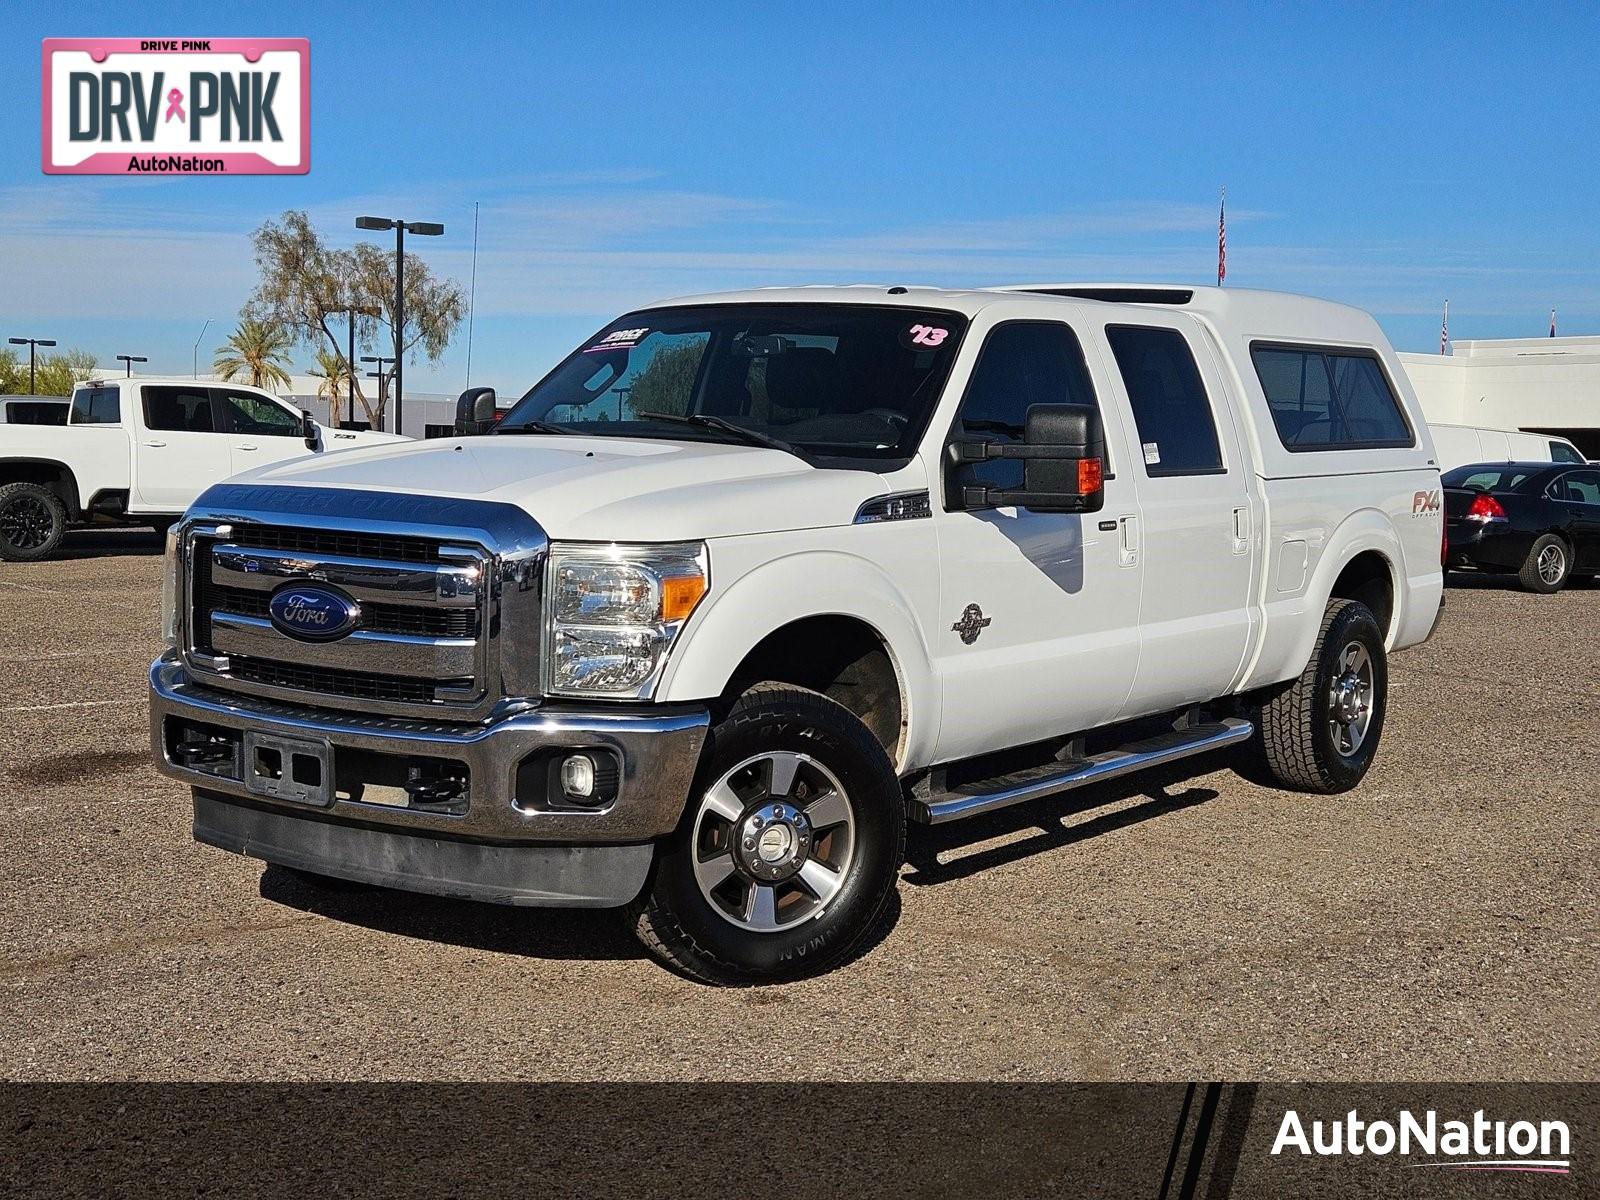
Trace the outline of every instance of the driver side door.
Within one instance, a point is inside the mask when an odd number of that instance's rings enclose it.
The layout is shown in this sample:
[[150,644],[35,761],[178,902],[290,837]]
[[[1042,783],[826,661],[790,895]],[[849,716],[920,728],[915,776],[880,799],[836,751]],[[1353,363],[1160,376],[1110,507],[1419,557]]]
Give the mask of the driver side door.
[[231,460],[231,475],[256,467],[314,453],[305,445],[301,415],[275,400],[243,389],[215,388],[214,393],[219,411],[228,432]]
[[1092,728],[1116,720],[1131,692],[1140,657],[1138,617],[1142,568],[1138,511],[1120,413],[1098,398],[1112,394],[1098,362],[1086,356],[1073,326],[1058,320],[1004,320],[987,330],[946,442],[985,439],[1021,441],[1028,407],[1035,404],[1082,404],[1100,407],[1107,451],[1103,510],[1087,514],[1040,513],[1014,507],[962,511],[962,484],[1020,488],[1023,463],[1010,458],[953,468],[944,454],[942,497],[935,493],[934,518],[940,557],[941,605],[928,640],[941,681],[943,710],[937,755],[943,761]]

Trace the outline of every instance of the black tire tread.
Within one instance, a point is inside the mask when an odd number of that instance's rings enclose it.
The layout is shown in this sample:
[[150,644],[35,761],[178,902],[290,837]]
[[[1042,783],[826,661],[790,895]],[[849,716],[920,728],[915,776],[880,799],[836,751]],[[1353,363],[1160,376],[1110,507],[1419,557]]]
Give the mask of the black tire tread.
[[[1523,564],[1518,572],[1519,583],[1524,590],[1544,594],[1551,594],[1558,591],[1572,580],[1573,547],[1559,534],[1547,533],[1535,539]],[[1537,562],[1541,549],[1552,540],[1561,543],[1567,566],[1567,575],[1553,587],[1544,582],[1539,575]]]
[[1313,714],[1316,692],[1316,679],[1330,630],[1343,613],[1353,608],[1366,609],[1355,601],[1334,598],[1325,609],[1311,655],[1298,678],[1272,695],[1262,706],[1259,715],[1259,745],[1267,767],[1273,777],[1286,786],[1309,792],[1325,793],[1335,790],[1336,781],[1317,757],[1312,736]]
[[55,493],[43,485],[29,481],[20,481],[0,486],[0,508],[8,498],[21,492],[35,494],[51,508],[56,520],[56,535],[40,548],[20,554],[9,550],[4,543],[0,543],[0,560],[22,562],[41,561],[47,559],[58,549],[63,538],[67,522],[66,507]]
[[[716,986],[767,981],[722,958],[695,939],[666,907],[658,903],[649,885],[627,908],[627,916],[637,936],[651,954],[691,980]],[[758,714],[777,705],[796,709],[847,734],[864,754],[879,759],[883,771],[893,776],[893,767],[878,740],[845,706],[817,692],[787,684],[762,682],[749,688],[737,699],[718,728],[760,718]],[[831,950],[824,961],[808,963],[805,974],[820,974],[848,958],[878,927],[896,882],[892,875],[874,905],[872,917],[861,924],[860,930]],[[906,825],[900,822],[894,856],[896,864],[904,860]],[[702,761],[710,761],[709,744]],[[703,781],[696,781],[696,796]]]

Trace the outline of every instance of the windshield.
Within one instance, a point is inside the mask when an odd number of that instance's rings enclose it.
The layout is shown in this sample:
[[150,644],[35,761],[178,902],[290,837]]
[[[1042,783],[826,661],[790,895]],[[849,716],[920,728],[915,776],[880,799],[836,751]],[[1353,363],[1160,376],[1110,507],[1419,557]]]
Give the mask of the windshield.
[[[955,313],[916,309],[839,304],[785,305],[772,304],[657,309],[630,314],[601,331],[530,390],[499,424],[496,433],[542,432],[723,441],[741,441],[738,431],[716,426],[730,424],[785,444],[809,458],[860,459],[877,468],[887,460],[909,458],[927,423],[967,323]],[[685,424],[683,418],[710,418]]]

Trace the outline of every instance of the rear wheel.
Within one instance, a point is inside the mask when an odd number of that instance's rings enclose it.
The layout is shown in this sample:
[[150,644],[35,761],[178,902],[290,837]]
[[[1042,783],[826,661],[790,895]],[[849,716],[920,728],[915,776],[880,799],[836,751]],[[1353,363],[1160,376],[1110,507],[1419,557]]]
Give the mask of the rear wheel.
[[50,556],[60,545],[67,525],[66,510],[59,497],[41,484],[20,482],[0,487],[0,559],[22,562],[42,560]]
[[1525,590],[1546,594],[1557,592],[1567,583],[1571,569],[1571,556],[1565,541],[1557,535],[1546,533],[1535,540],[1519,573],[1519,581]]
[[1371,611],[1357,601],[1335,599],[1328,604],[1309,663],[1298,679],[1276,691],[1261,708],[1257,744],[1270,777],[1280,785],[1302,791],[1329,794],[1350,790],[1360,782],[1373,761],[1382,733],[1386,708],[1387,668],[1383,636]]
[[847,957],[877,925],[887,906],[903,858],[906,829],[903,799],[892,767],[879,742],[849,710],[822,695],[786,685],[762,684],[745,693],[714,729],[696,789],[677,831],[661,850],[652,881],[630,910],[637,935],[654,956],[693,978],[722,985],[774,982],[823,973]]

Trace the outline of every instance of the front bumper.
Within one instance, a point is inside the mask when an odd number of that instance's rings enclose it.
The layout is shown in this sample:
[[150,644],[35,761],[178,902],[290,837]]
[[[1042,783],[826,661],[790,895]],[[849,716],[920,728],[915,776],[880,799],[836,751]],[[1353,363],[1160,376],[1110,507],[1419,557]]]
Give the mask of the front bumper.
[[[196,683],[170,654],[156,661],[150,671],[152,749],[159,770],[195,789],[197,838],[290,866],[400,887],[520,903],[622,903],[631,898],[648,867],[653,841],[675,829],[690,791],[709,724],[708,710],[696,706],[540,707],[471,725],[343,714],[223,692]],[[242,746],[272,740],[321,747],[334,779],[314,804],[277,798],[250,784]],[[546,786],[549,759],[579,749],[606,756],[618,766],[615,798],[590,810],[565,803]],[[464,794],[445,805],[420,802],[398,787],[360,787],[363,776],[392,781],[417,764],[443,764],[465,780]],[[178,748],[198,730],[235,749],[231,758],[199,765]],[[620,874],[611,884],[561,879],[561,863],[618,861]],[[472,844],[477,850],[444,849],[446,843]],[[632,881],[634,892],[616,899],[615,892]],[[602,847],[627,853],[595,855]]]

